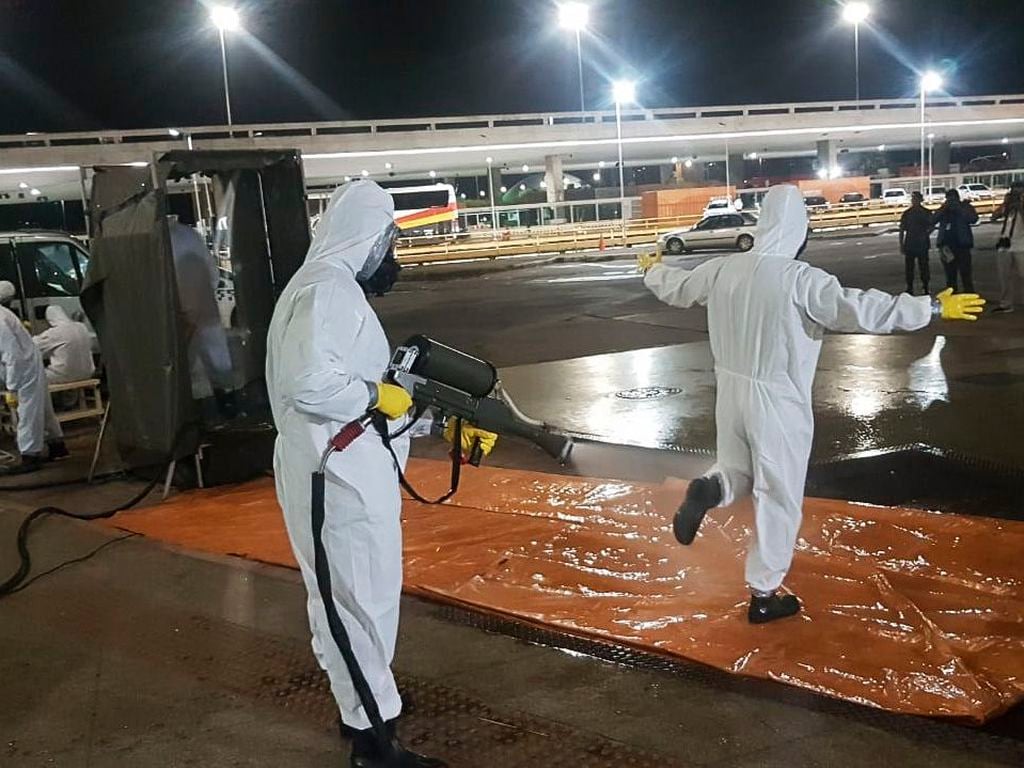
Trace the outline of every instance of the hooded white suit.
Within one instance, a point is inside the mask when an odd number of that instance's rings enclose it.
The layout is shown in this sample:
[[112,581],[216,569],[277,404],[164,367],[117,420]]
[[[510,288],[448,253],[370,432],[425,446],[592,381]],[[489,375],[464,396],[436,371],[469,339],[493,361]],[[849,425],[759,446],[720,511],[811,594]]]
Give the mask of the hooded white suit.
[[[390,357],[388,341],[356,278],[367,261],[371,248],[393,221],[393,198],[372,181],[355,181],[336,189],[318,226],[304,264],[291,279],[276,306],[268,337],[267,382],[278,435],[275,454],[276,486],[292,545],[306,584],[314,654],[328,675],[345,724],[363,730],[370,725],[359,703],[343,661],[331,637],[315,579],[310,506],[311,477],[330,438],[346,424],[366,413],[375,384],[383,379]],[[337,609],[351,638],[353,649],[386,720],[399,716],[401,701],[390,668],[397,635],[402,577],[401,502],[396,467],[378,435],[371,429],[328,463],[323,534]],[[393,444],[403,464],[409,447],[404,437]]]
[[61,306],[52,303],[46,309],[46,319],[51,327],[33,338],[43,358],[50,361],[45,370],[46,378],[49,383],[62,383],[85,380],[91,377],[95,370],[92,355],[91,338],[87,327],[82,323],[71,320]]
[[774,186],[764,199],[753,251],[709,260],[691,271],[658,264],[648,271],[644,283],[661,300],[676,307],[706,306],[717,381],[717,464],[708,472],[721,478],[724,507],[753,492],[755,509],[755,536],[748,553],[745,577],[753,590],[768,592],[779,588],[790,566],[802,514],[804,484],[813,435],[811,391],[824,331],[880,333],[921,329],[931,321],[930,297],[894,296],[875,290],[844,289],[835,277],[795,258],[807,236],[808,222],[804,201],[795,186]]
[[[63,433],[53,410],[41,356],[31,337],[15,314],[4,306],[0,306],[0,382],[7,390],[15,392],[18,398],[17,448],[22,455],[43,456],[46,443],[63,440]],[[8,281],[1,281],[0,286],[0,303],[10,301],[15,295],[14,286]]]

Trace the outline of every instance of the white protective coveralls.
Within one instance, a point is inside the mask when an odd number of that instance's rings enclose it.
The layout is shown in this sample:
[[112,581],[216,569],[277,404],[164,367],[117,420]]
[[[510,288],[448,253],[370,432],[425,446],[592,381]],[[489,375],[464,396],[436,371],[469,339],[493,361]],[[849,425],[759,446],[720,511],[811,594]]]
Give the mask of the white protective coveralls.
[[[375,243],[393,222],[394,205],[391,196],[372,181],[354,181],[336,189],[318,226],[305,262],[287,284],[275,308],[268,336],[267,381],[277,434],[275,457],[276,484],[291,543],[306,586],[314,655],[328,675],[345,724],[358,730],[370,727],[330,633],[315,579],[310,506],[311,478],[329,441],[343,426],[366,413],[375,384],[383,379],[391,356],[386,336],[356,279]],[[396,643],[402,575],[401,501],[396,466],[377,433],[370,429],[341,454],[334,454],[327,466],[323,539],[330,565],[335,604],[351,639],[352,647],[386,721],[399,716],[402,704],[390,667]],[[403,466],[408,452],[407,437],[395,439],[393,446]]]
[[51,327],[33,338],[44,360],[49,359],[49,364],[45,369],[45,376],[49,383],[64,383],[84,380],[92,377],[95,370],[92,354],[92,343],[88,328],[82,323],[71,320],[61,306],[52,303],[46,308],[45,317]]
[[691,270],[659,264],[648,270],[644,283],[660,300],[677,307],[707,306],[709,335],[717,379],[717,464],[707,473],[721,478],[724,507],[752,493],[755,507],[755,530],[746,561],[746,579],[751,589],[767,593],[779,588],[790,566],[801,517],[806,471],[813,437],[812,386],[824,331],[881,333],[924,328],[931,320],[931,298],[843,288],[837,278],[796,258],[808,232],[808,220],[801,194],[793,185],[773,186],[763,202],[753,250],[712,259]]
[[[15,392],[18,398],[18,420],[16,440],[18,449],[21,455],[43,456],[46,443],[63,440],[63,433],[52,406],[41,355],[19,318],[5,306],[0,306],[0,381],[6,390]],[[15,296],[14,285],[3,280],[0,284],[0,305],[9,301]]]
[[234,389],[233,367],[226,332],[222,324],[216,297],[218,270],[210,251],[203,239],[196,231],[175,219],[168,222],[180,306],[189,331],[188,356],[192,370],[193,391],[197,397],[206,396],[205,387],[206,381],[216,390],[228,391]]

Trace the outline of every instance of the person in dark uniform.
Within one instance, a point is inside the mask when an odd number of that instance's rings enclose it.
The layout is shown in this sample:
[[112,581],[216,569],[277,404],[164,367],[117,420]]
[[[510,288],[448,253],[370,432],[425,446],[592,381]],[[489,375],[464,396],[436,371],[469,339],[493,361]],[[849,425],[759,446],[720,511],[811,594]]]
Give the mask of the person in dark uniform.
[[929,258],[930,244],[930,234],[933,227],[932,214],[923,204],[923,195],[916,190],[911,197],[911,206],[901,216],[899,229],[900,247],[905,259],[906,292],[914,296],[915,264],[920,277],[924,295],[929,295],[930,269]]

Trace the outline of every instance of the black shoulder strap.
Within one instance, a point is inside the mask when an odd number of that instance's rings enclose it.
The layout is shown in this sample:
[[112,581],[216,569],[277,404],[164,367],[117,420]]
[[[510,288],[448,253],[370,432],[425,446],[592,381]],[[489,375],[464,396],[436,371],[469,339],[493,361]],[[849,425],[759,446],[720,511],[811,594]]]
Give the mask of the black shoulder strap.
[[[400,484],[412,498],[421,503],[432,505],[440,504],[451,498],[457,491],[460,483],[462,463],[461,450],[453,449],[451,454],[452,460],[450,482],[450,488],[445,494],[434,500],[427,499],[414,489],[405,476],[391,442],[393,438],[407,431],[412,424],[407,425],[393,435],[389,434],[387,420],[381,413],[374,412],[373,424],[393,460]],[[461,446],[462,430],[462,419],[456,419],[453,446]],[[412,422],[418,421],[418,415]]]

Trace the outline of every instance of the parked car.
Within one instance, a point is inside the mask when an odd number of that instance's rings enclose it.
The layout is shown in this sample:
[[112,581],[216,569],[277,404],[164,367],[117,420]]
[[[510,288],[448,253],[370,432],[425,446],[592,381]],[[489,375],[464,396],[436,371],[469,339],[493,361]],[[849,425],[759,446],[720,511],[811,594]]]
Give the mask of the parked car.
[[50,304],[61,305],[72,319],[88,322],[79,302],[79,295],[89,263],[89,255],[82,243],[64,232],[33,230],[0,232],[0,280],[9,280],[16,288],[16,297],[10,308],[29,324],[34,335],[48,328],[44,315],[46,306]]
[[974,201],[994,199],[996,196],[992,189],[985,184],[981,183],[963,183],[957,188],[962,200]]
[[893,187],[883,191],[881,198],[883,205],[900,206],[908,206],[910,203],[910,196],[906,189],[899,187]]
[[732,213],[738,213],[739,209],[730,198],[724,197],[720,198],[712,198],[708,203],[702,215],[707,216],[715,214]]
[[813,213],[818,212],[818,213],[826,211],[830,208],[830,204],[826,198],[820,195],[809,195],[804,197],[804,202],[809,212]]
[[839,204],[851,207],[863,207],[868,205],[869,203],[868,199],[861,192],[847,192],[842,195],[839,200]]
[[941,186],[926,187],[924,197],[925,203],[943,203],[945,200],[946,188]]
[[733,249],[746,252],[753,247],[757,221],[757,217],[749,213],[728,213],[708,215],[691,227],[673,230],[662,235],[658,240],[658,251],[676,254],[702,249]]

